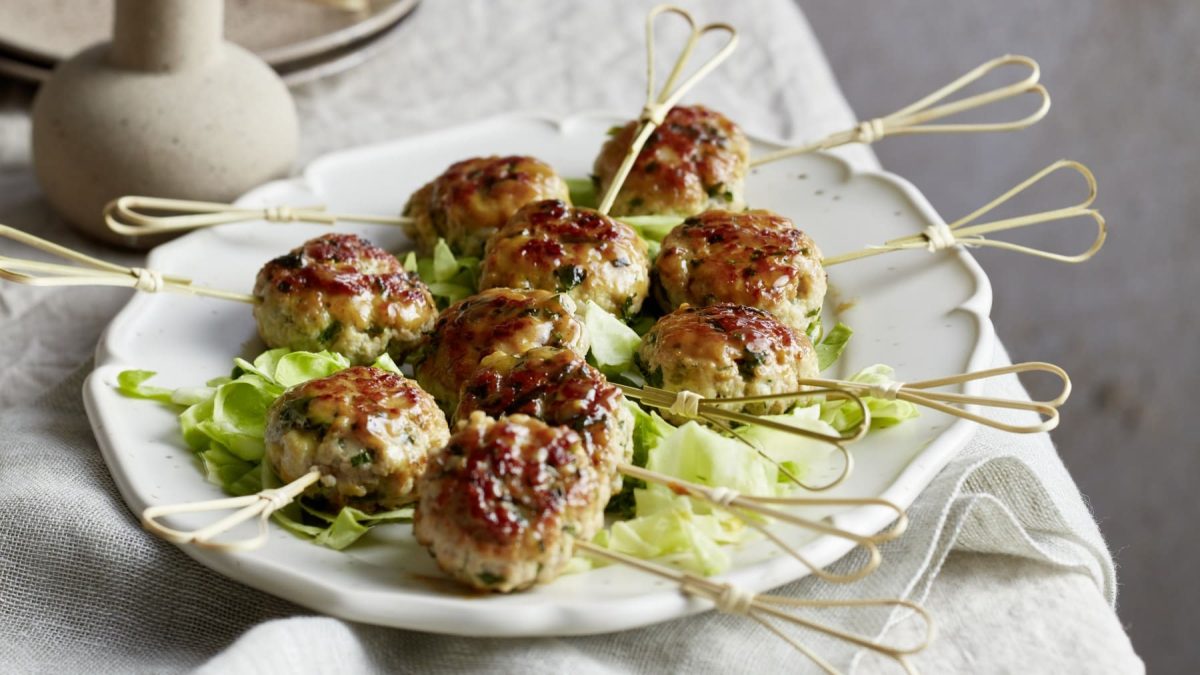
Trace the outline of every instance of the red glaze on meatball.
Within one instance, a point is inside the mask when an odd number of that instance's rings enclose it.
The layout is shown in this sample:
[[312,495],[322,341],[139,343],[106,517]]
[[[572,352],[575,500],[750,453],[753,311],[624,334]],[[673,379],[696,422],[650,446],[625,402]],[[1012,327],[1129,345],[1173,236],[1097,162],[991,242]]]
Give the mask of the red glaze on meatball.
[[603,512],[606,502],[597,496],[608,484],[595,473],[580,434],[564,427],[553,427],[523,414],[495,420],[478,411],[459,427],[443,450],[434,457],[419,483],[420,500],[414,516],[414,536],[429,550],[443,571],[468,585],[484,590],[510,592],[555,579],[571,558],[576,537],[589,541],[603,525]]
[[414,369],[418,381],[450,412],[457,407],[461,384],[472,375],[483,358],[494,352],[518,355],[535,347],[550,346],[566,348],[582,355],[588,350],[588,338],[582,322],[575,317],[575,305],[569,296],[544,291],[492,288],[460,301],[443,311],[418,354]]
[[743,212],[711,211],[687,219],[664,238],[654,269],[654,290],[659,303],[668,310],[687,304],[702,306],[726,302],[756,307],[770,312],[800,333],[820,314],[827,286],[826,273],[821,263],[821,254],[813,240],[789,219],[765,210]]
[[590,300],[616,316],[633,317],[640,309],[649,291],[649,261],[646,244],[632,228],[591,209],[574,208],[560,199],[529,203],[489,239],[481,270],[480,288],[505,287],[523,289],[533,288],[567,293],[578,302]]
[[[611,210],[612,215],[694,215],[710,208],[744,209],[744,183],[749,161],[749,143],[741,129],[726,117],[703,106],[675,106],[647,140],[622,187]],[[633,143],[639,123],[631,120],[604,144],[594,166],[597,194],[604,195]]]
[[532,202],[548,199],[569,200],[568,186],[549,165],[535,158],[526,156],[492,156],[469,159],[453,164],[440,176],[413,194],[403,213],[414,220],[406,229],[426,256],[431,253],[439,237],[444,238],[455,255],[476,257],[481,256],[489,236],[502,226],[522,207]]
[[581,356],[569,350],[551,347],[538,347],[517,356],[497,353],[484,358],[476,372],[463,385],[455,419],[464,420],[477,410],[493,417],[521,414],[535,417],[551,425],[571,428],[583,436],[594,466],[601,475],[611,477],[613,494],[621,489],[621,476],[617,469],[619,464],[631,461],[633,452],[633,415],[624,405],[624,394]]
[[308,241],[296,249],[267,263],[258,274],[253,293],[258,302],[254,310],[260,336],[269,347],[309,351],[329,350],[343,354],[355,364],[369,364],[386,352],[400,363],[432,327],[437,314],[435,302],[428,288],[416,275],[406,272],[394,256],[358,236],[347,234],[328,234]]
[[370,367],[352,367],[325,378],[308,381],[288,389],[269,407],[265,432],[265,458],[280,479],[288,483],[316,468],[322,473],[320,480],[306,489],[305,496],[319,501],[335,511],[347,505],[369,512],[391,510],[415,501],[415,484],[427,466],[428,458],[445,444],[450,436],[446,420],[433,398],[410,380],[397,374]]
[[[819,369],[816,355],[808,336],[794,331],[768,312],[750,307],[726,303],[701,308],[685,306],[660,319],[643,338],[634,359],[649,384],[674,392],[689,390],[708,398],[728,398],[794,392],[803,389],[799,380],[818,377]],[[731,409],[743,410],[752,414],[780,414],[791,408],[795,401],[784,400],[743,404]],[[667,414],[675,422],[685,421]]]

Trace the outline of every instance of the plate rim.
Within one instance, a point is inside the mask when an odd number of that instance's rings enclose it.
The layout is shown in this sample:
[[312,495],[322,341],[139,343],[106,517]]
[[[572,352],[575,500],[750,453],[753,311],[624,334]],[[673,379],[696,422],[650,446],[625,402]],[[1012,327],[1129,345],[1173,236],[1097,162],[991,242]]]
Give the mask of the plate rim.
[[[569,599],[535,607],[533,613],[508,604],[514,619],[483,634],[467,623],[458,630],[451,624],[428,625],[398,620],[367,610],[373,604],[346,600],[371,592],[324,583],[268,560],[253,558],[253,553],[222,553],[191,546],[180,546],[188,556],[228,578],[324,614],[350,620],[436,633],[472,636],[515,637],[585,635],[637,628],[710,610],[712,603],[685,596],[672,585],[664,585],[664,590],[637,598],[642,609],[632,621],[626,613],[632,601],[625,598],[608,601],[613,611],[605,611],[605,601]],[[94,369],[82,386],[85,409],[108,469],[125,503],[138,518],[145,505],[120,467],[116,441],[109,433],[98,410],[99,393],[110,388],[102,374],[127,366],[112,346],[114,328],[137,313],[153,297],[136,293],[104,329],[96,348]],[[562,117],[533,112],[511,112],[425,133],[334,151],[313,159],[295,177],[263,183],[238,199],[239,204],[271,189],[303,189],[314,193],[313,175],[324,165],[367,152],[383,152],[418,139],[426,141],[480,127],[511,122],[541,121],[561,131],[576,121],[591,118],[625,119],[628,115],[602,110],[593,110]],[[964,447],[978,427],[967,420],[955,419],[904,467],[888,487],[878,495],[908,509],[958,451]],[[975,282],[975,292],[949,312],[963,312],[972,320],[978,336],[966,364],[969,371],[989,366],[995,344],[995,331],[990,316],[992,289],[986,273],[966,250],[960,247],[950,251]],[[847,177],[870,177],[882,180],[902,192],[921,216],[935,222],[945,222],[920,191],[903,177],[882,169],[857,168],[837,153],[821,152],[836,162]],[[741,583],[758,592],[809,576],[801,564],[787,557],[761,562],[753,567],[772,566],[757,576],[766,583]],[[894,520],[882,510],[863,507],[832,515],[833,524],[857,531],[880,531]],[[146,260],[152,269],[159,258],[197,233],[190,233],[152,249]],[[851,542],[822,536],[828,550],[835,551],[834,561],[853,549]],[[752,140],[765,146],[785,147],[784,141],[755,135]],[[981,394],[982,382],[972,381],[963,386],[967,394]],[[713,578],[729,580],[752,568],[734,569]],[[571,618],[586,612],[590,620],[582,625]],[[438,605],[445,597],[422,598],[422,602]],[[298,583],[306,588],[303,594],[288,592]]]

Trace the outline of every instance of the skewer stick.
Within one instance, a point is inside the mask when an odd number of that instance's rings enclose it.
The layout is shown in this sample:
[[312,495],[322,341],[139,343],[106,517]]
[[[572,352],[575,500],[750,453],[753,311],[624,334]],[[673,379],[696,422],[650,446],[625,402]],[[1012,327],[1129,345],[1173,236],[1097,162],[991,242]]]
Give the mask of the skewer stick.
[[[800,385],[813,388],[798,391],[737,398],[705,399],[690,392],[672,392],[648,387],[640,389],[618,384],[627,397],[676,412],[674,399],[696,397],[702,409],[715,408],[721,404],[760,401],[795,400],[820,395],[838,394],[859,404],[860,412],[868,410],[861,399],[866,397],[905,401],[1006,432],[1028,434],[1054,430],[1060,421],[1059,407],[1068,399],[1073,386],[1069,375],[1061,366],[1044,362],[1024,362],[1016,364],[933,379],[905,383],[897,381],[871,383],[821,378],[807,378],[797,381]],[[1061,381],[1061,390],[1052,400],[1032,401],[932,391],[939,387],[1028,372],[1050,373]],[[974,406],[1031,411],[1044,418],[1036,423],[1021,425],[1004,423],[957,406]],[[744,423],[781,429],[837,445],[834,437],[799,429],[753,416],[746,416],[749,420]],[[840,439],[846,441],[857,440],[870,428],[869,410],[853,433]]]
[[[321,473],[314,469],[282,487],[265,489],[253,495],[170,505],[151,506],[143,511],[141,520],[145,529],[166,540],[180,544],[193,544],[206,548],[222,551],[244,551],[256,549],[265,543],[268,535],[267,523],[271,514],[287,505],[321,477]],[[237,508],[235,512],[210,525],[191,531],[183,531],[167,527],[159,522],[158,518],[169,515],[223,510]],[[258,518],[258,533],[251,538],[231,541],[214,541],[217,536],[254,517]]]
[[[678,583],[682,592],[711,601],[718,611],[747,617],[757,622],[801,652],[827,673],[838,672],[830,663],[794,638],[784,633],[775,621],[786,622],[874,652],[897,661],[907,672],[915,672],[906,657],[924,650],[934,640],[935,624],[928,612],[917,603],[897,598],[836,600],[804,599],[753,593],[731,583],[704,578],[607,549],[588,542],[576,541],[575,548],[584,554],[610,562],[617,563]],[[925,627],[924,639],[913,645],[896,645],[878,642],[867,636],[849,632],[789,613],[784,608],[880,607],[905,607],[920,617]]]
[[[213,202],[173,199],[131,195],[118,198],[104,206],[104,220],[109,229],[119,234],[131,236],[178,232],[219,225],[260,220],[277,223],[302,222],[330,225],[345,221],[390,225],[403,225],[412,222],[411,217],[330,213],[322,207],[293,208],[288,206],[248,207]],[[174,214],[170,215],[155,215],[155,212]]]
[[[1020,130],[1028,127],[1045,117],[1051,104],[1048,92],[1039,82],[1040,68],[1036,61],[1026,56],[1006,55],[986,62],[920,100],[889,115],[861,122],[853,128],[835,133],[817,141],[796,147],[781,149],[751,160],[752,167],[819,150],[825,150],[851,143],[869,144],[889,136],[916,134],[987,132]],[[1042,99],[1039,108],[1028,116],[1011,122],[985,123],[928,124],[937,120],[994,103],[1027,94],[1034,94]],[[1026,66],[1030,71],[1029,75],[1019,81],[979,94],[948,103],[937,104],[993,71],[1007,65]]]
[[[877,384],[839,380],[815,379],[802,380],[802,384],[842,388],[862,396],[905,401],[1007,432],[1025,434],[1049,431],[1057,427],[1060,417],[1058,409],[1068,398],[1072,387],[1070,378],[1066,371],[1057,365],[1043,362],[1026,362],[947,377],[907,383],[893,381]],[[1062,382],[1062,389],[1054,399],[1042,401],[1030,401],[930,391],[934,388],[1023,372],[1041,372],[1053,374]],[[956,406],[965,405],[1032,411],[1045,418],[1036,423],[1025,425],[1015,425],[1001,422]]]
[[[737,48],[738,32],[733,26],[725,23],[711,23],[699,27],[689,12],[681,8],[670,5],[658,5],[649,12],[646,23],[647,71],[646,103],[638,120],[639,124],[638,130],[624,159],[600,202],[598,209],[603,215],[608,213],[643,147],[656,128],[661,125],[669,112],[687,92],[725,60]],[[684,18],[691,30],[690,34],[667,79],[659,91],[655,93],[655,70],[654,23],[659,16],[668,13]],[[728,33],[728,41],[693,73],[676,86],[679,79],[699,40],[705,35],[714,32]]]
[[[860,440],[869,430],[869,411],[855,391],[848,391],[839,387],[813,389],[797,392],[724,398],[706,398],[689,390],[671,391],[650,386],[634,387],[613,382],[627,397],[686,418],[718,419],[743,424],[755,425],[832,444]],[[867,423],[857,424],[846,432],[831,435],[798,427],[759,416],[727,409],[720,406],[731,404],[738,404],[797,398],[803,396],[824,396],[852,401],[859,409]],[[805,383],[814,382],[806,379]]]
[[84,254],[5,225],[0,225],[0,236],[29,246],[75,263],[76,266],[0,255],[0,278],[17,283],[35,286],[111,286],[132,288],[139,291],[153,293],[169,291],[178,293],[205,296],[254,304],[258,301],[251,295],[231,292],[195,285],[188,279],[166,275],[154,270],[138,267],[125,267]]
[[[880,245],[824,259],[822,263],[826,267],[894,251],[920,249],[934,252],[959,245],[970,247],[989,247],[1013,251],[1065,263],[1078,263],[1088,260],[1100,250],[1107,236],[1107,223],[1098,210],[1090,208],[1097,195],[1097,184],[1093,173],[1081,163],[1069,160],[1060,160],[1043,169],[1005,193],[973,212],[949,224],[939,221],[927,227],[920,233],[891,240]],[[972,224],[976,220],[1048,176],[1063,169],[1073,170],[1083,177],[1088,188],[1088,196],[1076,205],[1028,215],[982,223]],[[1073,219],[1080,217],[1089,217],[1097,224],[1097,234],[1089,248],[1081,253],[1072,255],[1054,253],[999,240],[989,239],[983,235],[1043,223]]]
[[[711,487],[682,480],[665,474],[629,464],[620,464],[618,470],[627,476],[662,485],[676,493],[699,500],[713,507],[727,511],[766,537],[782,550],[810,569],[813,574],[824,580],[836,583],[846,583],[860,580],[874,571],[883,560],[878,544],[899,538],[907,530],[908,522],[905,512],[892,502],[877,498],[780,497],[744,495],[735,490],[723,487]],[[761,522],[761,516],[823,534],[846,539],[867,550],[868,560],[864,565],[846,574],[833,574],[818,567]],[[872,535],[863,535],[838,527],[826,521],[807,518],[776,507],[777,506],[801,507],[844,506],[875,506],[887,508],[896,514],[893,527]]]
[[[732,398],[706,398],[688,390],[674,392],[649,386],[639,388],[612,382],[626,397],[688,419],[701,419],[730,433],[733,438],[749,446],[773,464],[791,482],[809,491],[821,491],[831,489],[845,480],[853,470],[853,458],[843,444],[860,440],[870,428],[870,410],[855,392],[837,388],[821,388],[800,392]],[[759,446],[735,431],[727,422],[758,426],[819,441],[833,446],[842,457],[842,471],[836,478],[826,484],[812,485],[804,482],[767,454]],[[723,408],[721,405],[807,397],[820,396],[850,400],[858,407],[861,417],[860,422],[845,433],[831,435],[766,418]]]

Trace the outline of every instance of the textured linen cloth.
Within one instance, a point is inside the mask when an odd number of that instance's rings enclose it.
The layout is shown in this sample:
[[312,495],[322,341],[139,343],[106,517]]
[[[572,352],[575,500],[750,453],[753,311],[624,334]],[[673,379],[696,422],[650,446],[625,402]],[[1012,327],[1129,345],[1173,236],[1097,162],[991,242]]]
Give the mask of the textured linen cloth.
[[[814,666],[750,620],[712,613],[634,631],[591,637],[508,640],[449,637],[362,625],[321,616],[218,576],[142,530],[118,496],[83,413],[80,391],[99,333],[129,295],[113,289],[39,289],[0,283],[0,671],[162,672],[196,668],[208,673],[374,671],[471,672],[805,672]],[[1113,565],[1093,518],[1046,435],[1014,436],[983,428],[911,507],[909,533],[884,547],[885,564],[867,580],[845,587],[807,579],[778,590],[788,595],[833,598],[899,596],[925,602],[937,619],[939,638],[913,661],[924,672],[1135,672],[1143,670],[1112,610],[1117,592]],[[643,86],[642,20],[650,2],[597,3],[427,0],[375,59],[354,71],[295,92],[302,122],[302,163],[330,150],[414,134],[516,109],[561,115],[594,108],[637,112]],[[854,120],[802,15],[789,0],[726,2],[685,3],[703,20],[729,20],[743,32],[740,50],[689,97],[728,112],[751,133],[801,140],[846,127]],[[140,256],[101,249],[75,235],[50,213],[38,195],[28,158],[28,89],[0,85],[0,221],[132,265]],[[793,632],[839,668],[874,673],[890,664],[799,631]],[[819,618],[872,636],[884,632],[887,614],[823,612]],[[992,384],[987,393],[999,396],[1025,395],[1015,377]],[[916,628],[903,620],[885,634],[890,641],[908,641]],[[843,155],[865,168],[876,162],[868,149],[851,147]],[[0,240],[0,254],[18,250]],[[1009,362],[1000,348],[994,363]]]

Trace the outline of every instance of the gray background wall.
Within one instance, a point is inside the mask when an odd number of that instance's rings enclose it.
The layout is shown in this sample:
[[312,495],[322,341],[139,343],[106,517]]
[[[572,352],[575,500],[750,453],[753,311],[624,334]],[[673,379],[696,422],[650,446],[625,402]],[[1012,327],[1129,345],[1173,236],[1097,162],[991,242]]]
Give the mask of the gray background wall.
[[[1055,438],[1066,463],[1090,502],[1119,564],[1119,614],[1151,672],[1191,672],[1200,656],[1200,642],[1192,632],[1200,599],[1197,480],[1200,476],[1200,311],[1200,3],[1190,0],[894,0],[885,4],[800,0],[854,109],[863,117],[888,113],[977,63],[1005,53],[1022,53],[1038,59],[1054,102],[1048,119],[1019,134],[884,139],[875,148],[884,166],[914,182],[948,220],[964,214],[1056,159],[1069,156],[1093,168],[1100,182],[1099,206],[1111,225],[1109,242],[1095,260],[1080,266],[1065,266],[999,252],[979,254],[995,285],[994,321],[1015,360],[1048,360],[1066,366],[1077,385]],[[1065,250],[1083,240],[1050,229],[1026,233],[1022,242]],[[1047,206],[1067,205],[1060,200],[1034,200]]]

